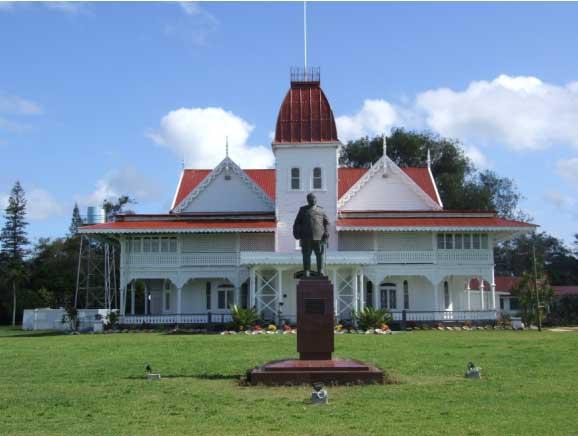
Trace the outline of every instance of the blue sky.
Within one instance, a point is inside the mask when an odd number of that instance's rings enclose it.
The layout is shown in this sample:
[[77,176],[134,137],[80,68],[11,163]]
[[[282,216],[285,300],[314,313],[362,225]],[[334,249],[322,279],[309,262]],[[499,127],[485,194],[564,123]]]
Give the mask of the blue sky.
[[[19,178],[28,194],[31,237],[64,235],[75,200],[83,207],[125,192],[138,198],[137,212],[165,212],[170,204],[184,158],[188,167],[205,167],[218,162],[224,156],[224,136],[229,134],[232,156],[247,168],[271,164],[270,143],[278,108],[289,85],[289,68],[303,63],[302,3],[0,3],[0,202],[4,202],[14,181]],[[525,198],[521,205],[543,229],[570,242],[578,229],[578,61],[576,52],[578,4],[514,3],[308,3],[310,65],[321,66],[322,84],[336,114],[341,140],[389,130],[393,125],[427,129],[462,140],[468,154],[480,165],[514,179]]]

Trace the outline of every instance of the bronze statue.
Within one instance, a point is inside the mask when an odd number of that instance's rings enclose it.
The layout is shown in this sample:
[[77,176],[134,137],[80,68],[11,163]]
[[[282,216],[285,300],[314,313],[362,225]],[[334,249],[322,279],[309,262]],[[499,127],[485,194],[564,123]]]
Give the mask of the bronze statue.
[[303,261],[303,271],[297,273],[295,277],[308,277],[312,275],[311,268],[311,254],[315,251],[317,267],[317,272],[313,275],[324,276],[325,274],[324,268],[325,252],[329,236],[328,229],[329,221],[322,207],[316,205],[317,201],[314,194],[310,193],[307,196],[307,205],[301,207],[298,213],[293,226],[293,234],[295,238],[299,240],[302,251]]

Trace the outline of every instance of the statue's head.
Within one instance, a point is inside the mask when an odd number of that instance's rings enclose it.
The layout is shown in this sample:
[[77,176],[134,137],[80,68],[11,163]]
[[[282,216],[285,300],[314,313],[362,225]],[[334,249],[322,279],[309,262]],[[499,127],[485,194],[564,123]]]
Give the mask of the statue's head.
[[316,205],[317,201],[316,197],[313,193],[309,193],[306,198],[307,198],[307,202],[309,206],[313,206]]

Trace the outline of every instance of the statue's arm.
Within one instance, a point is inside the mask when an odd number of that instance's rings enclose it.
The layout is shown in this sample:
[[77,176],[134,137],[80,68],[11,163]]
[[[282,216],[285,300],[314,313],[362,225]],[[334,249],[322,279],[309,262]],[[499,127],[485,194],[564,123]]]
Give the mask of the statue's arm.
[[300,240],[301,238],[301,232],[302,218],[303,212],[302,214],[302,209],[300,209],[297,215],[293,225],[293,235],[295,239]]
[[326,241],[329,239],[329,221],[326,214],[324,214],[323,217],[323,225],[324,229],[323,240]]

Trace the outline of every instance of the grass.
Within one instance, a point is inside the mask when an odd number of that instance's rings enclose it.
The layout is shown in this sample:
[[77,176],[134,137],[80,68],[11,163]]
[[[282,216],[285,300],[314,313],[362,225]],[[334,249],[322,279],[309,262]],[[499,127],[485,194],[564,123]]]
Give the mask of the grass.
[[[341,335],[336,337],[336,355],[364,360],[385,369],[401,383],[392,385],[329,388],[330,405],[312,407],[305,402],[312,389],[305,387],[284,388],[240,387],[237,380],[249,368],[273,359],[295,356],[295,336],[240,336],[174,335],[135,333],[108,335],[43,335],[0,328],[0,434],[141,435],[205,434],[214,435],[309,434],[326,435],[397,434],[501,435],[578,435],[578,333],[487,331],[465,332],[428,331],[388,336]],[[483,380],[466,380],[462,375],[469,360],[483,368]],[[147,382],[144,377],[146,363],[165,377],[161,382]]]

